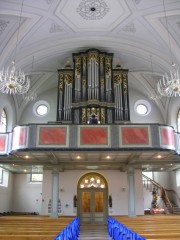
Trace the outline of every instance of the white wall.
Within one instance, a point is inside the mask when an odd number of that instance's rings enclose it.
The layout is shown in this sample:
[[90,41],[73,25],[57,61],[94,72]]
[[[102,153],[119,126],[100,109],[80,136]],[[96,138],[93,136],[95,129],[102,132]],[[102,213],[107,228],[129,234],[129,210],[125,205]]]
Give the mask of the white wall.
[[171,185],[170,176],[170,172],[153,172],[153,180],[159,183],[163,187],[167,189],[172,189]]
[[169,98],[169,104],[167,118],[167,125],[174,127],[174,130],[177,131],[177,117],[178,111],[180,108],[180,104],[179,97],[174,98],[176,97],[172,98]]
[[42,199],[42,183],[30,183],[30,178],[29,174],[14,174],[14,180],[13,178],[14,183],[13,190],[13,211],[16,212],[36,212],[41,213]]
[[[108,183],[108,195],[112,195],[112,208],[109,209],[109,215],[128,215],[128,190],[127,177],[127,173],[118,171],[105,170],[103,171],[96,171],[100,174],[104,176]],[[62,205],[63,215],[67,216],[70,215],[76,215],[76,210],[73,206],[73,199],[74,195],[77,195],[77,185],[79,180],[82,176],[90,171],[83,171],[77,170],[75,171],[68,171],[60,172],[59,177],[59,195]],[[43,201],[42,206],[42,210],[41,215],[48,215],[48,207],[49,199],[51,199],[52,179],[51,171],[44,171],[43,180],[42,195]],[[135,171],[136,203],[136,215],[140,215],[144,214],[143,201],[143,192],[141,170]],[[65,206],[68,205],[68,207]]]
[[[43,174],[43,184],[35,183],[37,184],[29,183],[29,174],[9,174],[9,178],[8,187],[0,187],[0,212],[14,211],[17,212],[37,212],[43,215],[48,215],[48,203],[52,195],[52,175],[50,170],[45,170]],[[105,170],[103,171],[96,171],[100,174],[107,180],[108,186],[108,195],[112,195],[112,208],[109,208],[109,215],[128,215],[128,188],[127,173],[118,171]],[[65,171],[59,173],[59,195],[61,200],[63,213],[64,216],[76,216],[76,208],[73,207],[73,199],[74,195],[77,195],[77,185],[80,177],[91,171],[83,171],[77,170],[75,171]],[[141,170],[135,170],[135,193],[136,211],[136,215],[143,215],[146,208],[150,208],[152,199],[152,193],[144,189],[142,182]],[[167,188],[173,189],[179,193],[180,188],[176,186],[176,174],[170,173],[156,172],[154,175],[154,180]],[[69,207],[65,207],[67,203]]]
[[[154,101],[149,99],[141,93],[131,88],[129,91],[129,99],[130,111],[130,115],[131,123],[156,123],[165,124],[165,122],[162,115],[155,102]],[[136,113],[136,112],[134,108],[134,104],[139,100],[144,100],[148,102],[151,106],[151,111],[148,115],[142,116]]]
[[[29,102],[22,114],[19,123],[19,125],[23,125],[31,123],[46,123],[49,121],[56,121],[57,113],[57,89],[55,88],[56,89],[51,89],[41,95],[34,101]],[[33,110],[33,106],[37,101],[41,101],[41,100],[45,101],[49,104],[50,108],[50,110],[45,116],[39,117],[34,114]]]
[[142,175],[142,171],[140,168],[139,170],[135,170],[135,189],[136,193],[135,191],[136,199],[136,215],[144,215],[144,204],[143,189]]
[[1,186],[0,184],[0,210],[1,214],[3,212],[7,212],[12,211],[12,207],[13,197],[12,193],[13,185],[13,174],[8,172],[8,182],[7,186]]
[[[180,195],[180,184],[179,186],[180,182],[180,171],[175,171],[177,172],[170,172],[170,176],[171,188],[173,190],[178,194],[179,197]],[[176,196],[175,201],[175,202],[180,208],[180,202],[178,198]],[[177,184],[178,182],[178,186]]]

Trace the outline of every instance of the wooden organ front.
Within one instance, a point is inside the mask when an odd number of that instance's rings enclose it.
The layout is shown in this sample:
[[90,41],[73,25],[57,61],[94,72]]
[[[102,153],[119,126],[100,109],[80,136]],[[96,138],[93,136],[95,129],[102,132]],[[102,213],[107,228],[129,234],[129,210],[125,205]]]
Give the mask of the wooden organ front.
[[94,49],[90,49],[85,52],[76,53],[72,54],[74,66],[73,67],[67,66],[63,69],[58,69],[58,97],[57,116],[57,120],[63,123],[82,124],[88,124],[90,117],[94,114],[98,120],[98,124],[108,124],[119,123],[125,121],[130,121],[129,106],[128,79],[128,69],[123,69],[119,66],[112,68],[113,54],[111,53],[107,53]]

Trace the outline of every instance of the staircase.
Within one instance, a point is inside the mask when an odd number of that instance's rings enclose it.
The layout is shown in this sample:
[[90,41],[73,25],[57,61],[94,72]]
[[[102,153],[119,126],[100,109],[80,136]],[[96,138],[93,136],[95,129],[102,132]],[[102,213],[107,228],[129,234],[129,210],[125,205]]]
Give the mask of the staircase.
[[79,240],[112,240],[112,239],[108,234],[107,230],[107,226],[103,225],[81,225],[80,228],[80,235],[78,239]]
[[170,201],[171,202],[171,206],[168,202],[166,205],[167,213],[174,214],[180,214],[180,209],[174,202]]
[[143,184],[146,189],[149,189],[151,192],[154,187],[158,189],[160,193],[161,200],[163,201],[166,214],[180,214],[180,209],[177,204],[174,203],[177,202],[178,202],[180,207],[180,198],[177,193],[173,190],[166,189],[158,183],[156,182],[152,179],[144,175],[142,175],[145,180],[143,180]]

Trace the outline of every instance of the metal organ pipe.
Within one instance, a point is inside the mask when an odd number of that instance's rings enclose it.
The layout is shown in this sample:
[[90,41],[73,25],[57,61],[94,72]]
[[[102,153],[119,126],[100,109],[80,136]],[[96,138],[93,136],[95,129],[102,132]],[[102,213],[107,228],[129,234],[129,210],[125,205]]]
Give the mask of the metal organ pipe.
[[98,64],[95,59],[91,59],[89,64],[88,67],[88,100],[97,99],[98,101],[99,94],[98,90],[99,86],[99,77],[98,72],[99,74],[98,68]]
[[67,84],[65,85],[65,89],[64,104],[64,120],[71,120],[71,110],[72,94],[72,84]]
[[95,61],[93,60],[91,60],[91,68],[92,74],[91,72],[92,79],[91,83],[92,81],[92,88],[91,86],[92,90],[92,99],[94,99],[95,95],[94,97],[95,83]]
[[62,114],[61,116],[62,112],[62,91],[60,91],[59,96],[59,107],[58,112],[59,110],[59,117],[61,121],[62,119]]
[[95,99],[99,100],[99,93],[98,95],[99,91],[98,93],[99,85],[98,72],[98,64],[99,63],[95,62],[95,71],[96,69],[95,74]]
[[88,100],[91,99],[91,65],[89,62],[88,67]]

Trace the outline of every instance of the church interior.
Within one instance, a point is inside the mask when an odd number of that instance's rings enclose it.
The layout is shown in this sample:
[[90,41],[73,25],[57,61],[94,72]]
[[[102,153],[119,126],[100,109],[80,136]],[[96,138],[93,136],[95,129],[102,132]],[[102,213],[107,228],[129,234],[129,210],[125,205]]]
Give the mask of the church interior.
[[[180,239],[180,233],[175,223],[179,221],[180,207],[180,81],[179,73],[180,65],[180,2],[176,0],[121,0],[69,0],[65,1],[55,0],[16,0],[0,0],[0,117],[0,222],[4,223],[4,229],[0,229],[0,239],[31,239],[67,239],[65,233],[52,228],[59,224],[62,231],[70,224],[75,237],[69,235],[69,239],[89,239],[82,234],[89,232],[86,227],[90,227],[90,235],[95,230],[104,240],[109,237],[104,234],[104,226],[108,226],[108,235],[113,239],[119,239],[124,234],[120,230],[120,222],[135,231],[128,233],[134,239]],[[51,233],[44,230],[40,234],[34,233],[30,237],[30,232],[23,235],[5,227],[6,221],[14,224],[13,219],[20,223],[27,223],[26,228],[42,222],[41,226],[52,225]],[[153,234],[153,225],[150,229],[149,217],[158,217],[159,231]],[[166,229],[168,225],[173,229],[172,233]],[[115,221],[119,228],[114,231]],[[95,225],[100,226],[93,231]],[[136,218],[136,225],[132,220]],[[80,232],[74,230],[80,228]]]

